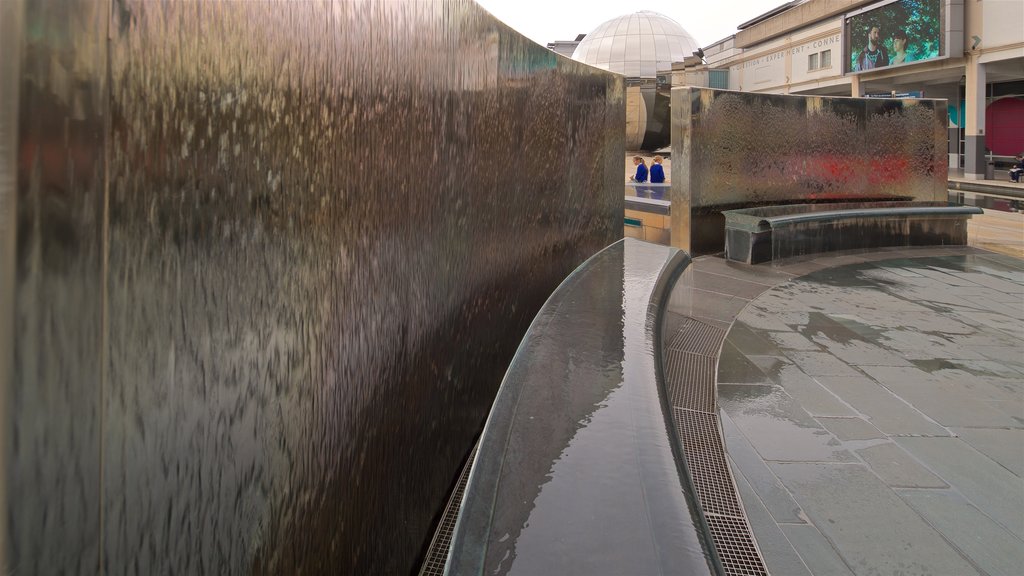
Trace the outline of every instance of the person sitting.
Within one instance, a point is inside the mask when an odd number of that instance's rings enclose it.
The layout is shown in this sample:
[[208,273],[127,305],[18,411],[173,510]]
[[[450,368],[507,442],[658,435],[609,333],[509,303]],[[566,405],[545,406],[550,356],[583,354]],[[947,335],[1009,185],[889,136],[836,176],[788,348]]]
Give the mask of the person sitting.
[[[656,155],[650,168],[649,175],[651,184],[665,184],[665,175],[662,163],[664,159],[661,155]],[[663,199],[665,190],[663,187],[651,187],[650,192],[651,198],[658,199]]]
[[630,180],[631,182],[642,183],[647,181],[648,177],[648,169],[644,160],[641,156],[634,156],[633,160],[637,170]]
[[1015,165],[1010,169],[1009,173],[1011,181],[1016,183],[1020,183],[1022,173],[1024,173],[1024,153],[1015,156]]
[[651,184],[660,184],[665,182],[665,175],[662,163],[664,159],[659,154],[653,157],[653,162],[649,172]]

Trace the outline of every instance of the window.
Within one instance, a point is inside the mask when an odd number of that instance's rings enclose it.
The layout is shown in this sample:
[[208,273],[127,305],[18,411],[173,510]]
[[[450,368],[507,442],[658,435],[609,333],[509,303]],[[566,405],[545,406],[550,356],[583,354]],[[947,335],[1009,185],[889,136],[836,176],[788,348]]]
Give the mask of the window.
[[709,88],[728,89],[729,87],[729,69],[713,69],[709,71]]
[[831,50],[826,50],[819,53],[809,54],[808,57],[808,70],[812,71],[831,67]]

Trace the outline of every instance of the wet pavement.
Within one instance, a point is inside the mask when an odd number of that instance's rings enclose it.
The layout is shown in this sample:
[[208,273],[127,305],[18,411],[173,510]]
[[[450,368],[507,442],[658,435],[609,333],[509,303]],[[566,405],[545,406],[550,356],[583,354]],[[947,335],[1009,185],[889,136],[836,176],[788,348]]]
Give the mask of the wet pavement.
[[1024,260],[966,247],[885,250],[861,254],[828,255],[771,266],[731,265],[717,258],[697,258],[694,274],[702,274],[702,286],[724,311],[740,310],[728,334],[719,358],[718,403],[729,460],[744,507],[769,571],[774,574],[1020,574],[1024,561]]

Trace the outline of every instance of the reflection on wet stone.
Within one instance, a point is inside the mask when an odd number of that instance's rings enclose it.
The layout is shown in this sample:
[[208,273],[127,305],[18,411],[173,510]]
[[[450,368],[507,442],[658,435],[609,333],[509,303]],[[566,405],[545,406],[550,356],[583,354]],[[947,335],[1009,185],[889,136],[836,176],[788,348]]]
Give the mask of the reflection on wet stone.
[[[8,440],[9,565],[26,574],[107,573],[407,573],[413,569],[524,331],[546,297],[577,264],[621,236],[624,109],[622,79],[559,57],[511,31],[468,0],[308,3],[42,0],[22,3],[20,109],[1,125],[17,132],[16,331]],[[571,157],[569,170],[551,170],[553,160]]]

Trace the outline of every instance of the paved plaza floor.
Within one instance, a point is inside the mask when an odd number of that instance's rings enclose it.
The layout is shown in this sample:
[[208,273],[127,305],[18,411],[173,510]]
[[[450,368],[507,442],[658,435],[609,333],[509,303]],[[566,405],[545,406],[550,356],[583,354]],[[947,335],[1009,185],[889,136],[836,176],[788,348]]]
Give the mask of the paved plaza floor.
[[696,273],[728,279],[715,285],[716,297],[738,299],[730,308],[740,310],[722,348],[718,372],[718,399],[728,458],[746,512],[770,573],[779,575],[878,574],[911,575],[1021,574],[1024,569],[1024,259],[963,247],[889,250],[862,254],[829,255],[772,266],[742,266],[707,257],[695,260]]

